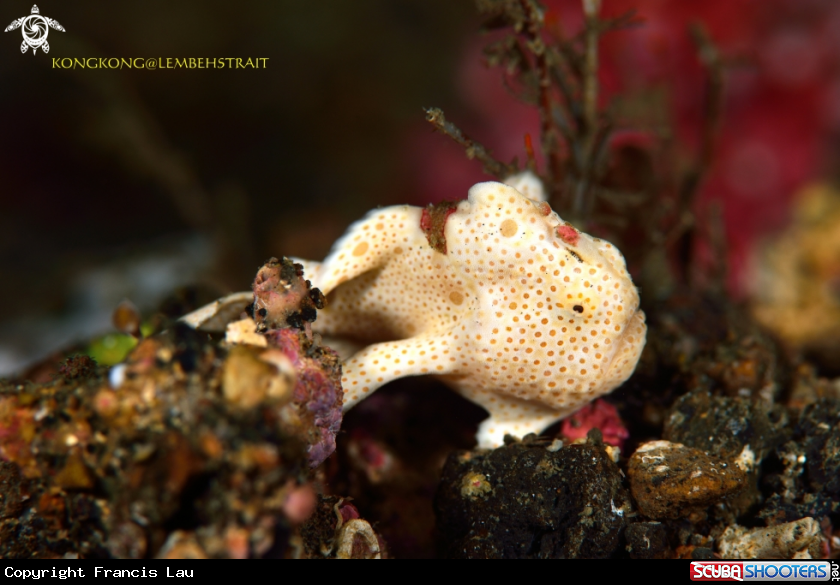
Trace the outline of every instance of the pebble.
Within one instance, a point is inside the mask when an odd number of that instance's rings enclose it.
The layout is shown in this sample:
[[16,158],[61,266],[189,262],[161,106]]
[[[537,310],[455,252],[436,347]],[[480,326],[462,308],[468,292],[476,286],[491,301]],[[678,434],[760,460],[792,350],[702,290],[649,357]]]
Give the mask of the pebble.
[[531,435],[492,451],[456,452],[450,455],[444,467],[435,502],[442,556],[453,558],[610,558],[623,544],[621,536],[628,521],[626,511],[631,508],[620,470],[599,440],[601,434],[591,431],[586,442],[564,446],[558,442],[550,443]]
[[666,441],[653,441],[641,445],[631,457],[628,468],[631,492],[642,514],[653,519],[679,518],[696,511],[700,511],[730,495],[737,493],[746,487],[745,473],[735,465],[697,449]]
[[821,539],[819,523],[813,518],[806,517],[799,520],[782,524],[767,528],[763,527],[750,529],[737,525],[730,526],[720,538],[719,551],[722,558],[735,559],[802,559],[819,558]]
[[765,454],[771,451],[790,437],[790,425],[786,411],[777,405],[770,407],[760,402],[728,397],[715,396],[705,390],[695,390],[677,399],[666,418],[663,434],[665,440],[683,444],[728,459],[739,457],[747,446],[753,453],[753,465],[759,463]]

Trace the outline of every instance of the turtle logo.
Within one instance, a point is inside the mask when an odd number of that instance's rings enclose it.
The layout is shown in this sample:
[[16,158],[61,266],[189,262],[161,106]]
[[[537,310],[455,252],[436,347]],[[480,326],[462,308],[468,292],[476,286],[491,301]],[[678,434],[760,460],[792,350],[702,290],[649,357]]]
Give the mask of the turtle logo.
[[33,5],[30,15],[15,20],[3,31],[6,32],[22,27],[23,41],[21,45],[21,52],[25,53],[30,46],[33,50],[33,56],[39,47],[45,53],[49,53],[49,45],[47,41],[48,31],[50,27],[61,32],[65,32],[65,29],[55,20],[40,15],[37,5]]

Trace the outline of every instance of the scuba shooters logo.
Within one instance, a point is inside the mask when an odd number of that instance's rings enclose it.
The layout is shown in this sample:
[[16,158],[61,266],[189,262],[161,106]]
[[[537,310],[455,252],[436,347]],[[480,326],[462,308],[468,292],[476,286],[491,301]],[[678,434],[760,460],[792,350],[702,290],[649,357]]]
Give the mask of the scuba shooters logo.
[[695,581],[795,581],[799,582],[818,581],[835,581],[840,580],[837,561],[815,560],[797,560],[779,561],[745,560],[721,561],[692,561],[690,567],[690,580]]
[[23,41],[21,45],[21,52],[25,53],[30,46],[34,55],[39,47],[44,53],[48,53],[50,48],[47,39],[49,27],[61,32],[65,32],[65,29],[55,20],[40,15],[40,11],[36,4],[32,6],[31,15],[14,20],[3,32],[9,32],[18,28],[22,28]]

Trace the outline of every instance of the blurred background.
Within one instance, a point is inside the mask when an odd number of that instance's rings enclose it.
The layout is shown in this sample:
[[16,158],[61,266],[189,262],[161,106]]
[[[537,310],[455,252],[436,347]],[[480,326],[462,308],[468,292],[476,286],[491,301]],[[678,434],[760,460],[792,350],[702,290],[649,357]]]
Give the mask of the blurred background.
[[[204,0],[82,1],[39,4],[41,14],[60,21],[67,32],[50,31],[50,54],[20,54],[21,30],[0,34],[0,269],[0,376],[15,373],[62,347],[109,331],[115,305],[127,297],[146,315],[180,287],[198,284],[215,294],[247,289],[258,266],[269,256],[323,257],[348,224],[375,206],[463,198],[469,186],[484,177],[479,166],[425,123],[422,107],[440,106],[450,119],[504,160],[524,157],[523,134],[538,135],[538,113],[510,97],[497,70],[484,68],[479,18],[471,0],[358,0],[221,2]],[[701,22],[725,61],[721,116],[711,160],[694,204],[700,222],[712,204],[723,210],[728,291],[736,298],[752,297],[778,315],[773,303],[815,304],[795,291],[769,292],[782,279],[791,287],[804,262],[823,288],[817,322],[836,311],[840,287],[840,214],[833,206],[840,123],[840,4],[829,0],[636,0],[603,0],[604,18],[637,9],[636,27],[608,34],[601,42],[601,107],[613,110],[628,129],[670,140],[676,169],[697,158],[710,79],[687,30],[691,23]],[[269,58],[266,70],[53,70],[53,57],[221,57]],[[785,269],[757,259],[769,240],[788,229],[788,251],[803,239],[789,231],[820,222],[822,233],[792,260],[794,277],[777,277]],[[580,31],[583,16],[577,0],[548,0],[547,15],[572,40]],[[31,12],[31,1],[7,0],[0,8],[2,26]],[[824,198],[797,213],[800,193]]]
[[[0,107],[4,119],[0,145],[0,376],[14,371],[61,346],[109,330],[114,306],[126,297],[147,314],[178,287],[200,283],[224,292],[247,289],[257,269],[266,258],[284,254],[323,257],[348,223],[376,205],[407,201],[412,183],[403,176],[413,162],[402,155],[412,128],[424,128],[422,105],[456,103],[457,60],[474,28],[466,23],[474,15],[470,3],[442,0],[266,1],[132,1],[39,2],[41,14],[57,20],[67,32],[50,31],[50,54],[20,54],[21,29],[0,34]],[[52,57],[268,57],[266,70],[52,70]],[[32,1],[3,2],[0,17],[4,25],[31,12]]]

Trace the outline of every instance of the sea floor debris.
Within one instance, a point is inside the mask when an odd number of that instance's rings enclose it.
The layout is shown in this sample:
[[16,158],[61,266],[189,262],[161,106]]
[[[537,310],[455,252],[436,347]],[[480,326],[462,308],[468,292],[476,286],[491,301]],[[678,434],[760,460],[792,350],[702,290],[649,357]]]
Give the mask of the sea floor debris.
[[[254,331],[266,344],[231,335],[200,333],[173,320],[165,331],[142,340],[123,363],[108,369],[82,355],[54,364],[52,382],[4,381],[0,387],[0,513],[1,555],[6,558],[295,557],[343,558],[468,557],[724,558],[766,554],[783,558],[838,557],[840,398],[830,394],[834,385],[783,352],[742,314],[720,299],[678,294],[651,312],[650,342],[636,374],[606,400],[610,406],[583,438],[568,437],[561,425],[494,450],[471,450],[482,409],[425,377],[400,380],[345,415],[331,456],[332,420],[325,391],[338,363],[302,326]],[[303,396],[298,384],[301,371],[321,372],[306,382],[320,389]],[[606,433],[627,429],[622,448],[605,443],[599,423]],[[781,546],[779,536],[796,528],[803,546]],[[724,322],[708,320],[708,314],[723,315]]]

